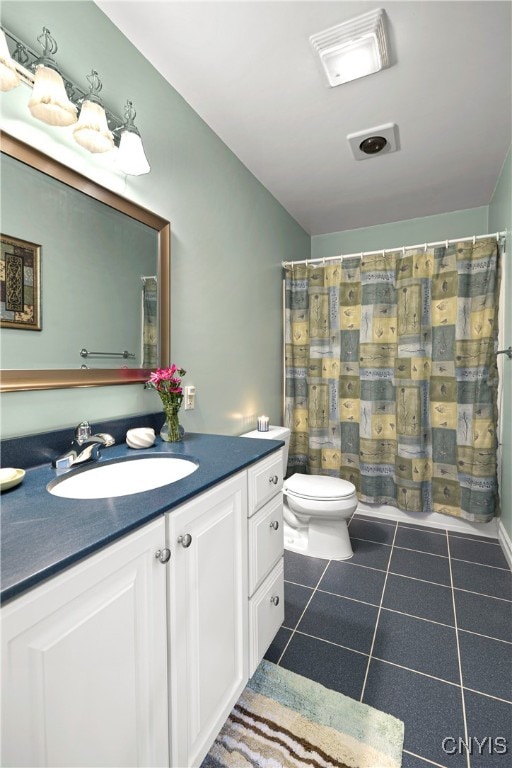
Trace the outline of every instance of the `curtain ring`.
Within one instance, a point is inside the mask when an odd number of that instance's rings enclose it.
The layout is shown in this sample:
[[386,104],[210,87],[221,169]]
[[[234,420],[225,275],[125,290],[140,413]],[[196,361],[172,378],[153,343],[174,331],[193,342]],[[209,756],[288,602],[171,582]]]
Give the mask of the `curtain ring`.
[[427,243],[425,243],[424,246],[424,253],[426,253],[427,249]]

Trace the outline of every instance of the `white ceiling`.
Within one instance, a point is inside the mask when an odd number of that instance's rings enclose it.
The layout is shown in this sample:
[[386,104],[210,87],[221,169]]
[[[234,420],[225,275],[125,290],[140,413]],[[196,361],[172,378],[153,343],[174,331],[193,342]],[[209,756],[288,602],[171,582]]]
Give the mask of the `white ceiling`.
[[[282,0],[191,1],[96,0],[98,6],[197,112],[308,233],[312,235],[379,224],[489,204],[511,140],[511,2],[411,0],[407,2],[389,0],[385,3]],[[388,70],[330,89],[309,44],[310,35],[379,7],[386,8],[392,61]],[[399,125],[400,151],[355,162],[346,135],[389,122]]]

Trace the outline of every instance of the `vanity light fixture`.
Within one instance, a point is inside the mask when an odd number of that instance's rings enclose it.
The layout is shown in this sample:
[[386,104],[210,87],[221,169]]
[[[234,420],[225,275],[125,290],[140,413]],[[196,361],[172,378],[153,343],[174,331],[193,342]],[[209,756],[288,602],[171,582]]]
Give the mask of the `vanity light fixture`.
[[310,43],[319,56],[321,63],[330,86],[334,87],[353,80],[379,71],[389,66],[389,60],[385,26],[385,13],[383,9],[370,12],[311,36]]
[[133,122],[136,114],[132,101],[128,100],[125,107],[125,123],[119,130],[120,137],[119,144],[119,150],[117,156],[117,162],[119,166],[126,174],[133,175],[140,175],[150,172],[150,167],[146,157],[140,134]]
[[16,70],[16,66],[10,54],[4,32],[0,28],[0,90],[5,92],[10,90],[20,84],[20,78]]
[[45,26],[42,33],[37,39],[43,49],[43,55],[34,62],[35,75],[32,95],[28,105],[31,114],[36,118],[50,125],[57,126],[68,126],[74,124],[77,120],[77,107],[68,99],[63,80],[60,74],[53,56],[58,50],[56,41]]
[[89,92],[82,103],[79,120],[73,131],[74,140],[91,153],[101,153],[114,149],[114,138],[108,127],[105,110],[99,95],[103,87],[96,71],[92,70],[91,74],[87,76],[90,86]]
[[[52,126],[70,126],[76,123],[72,133],[74,140],[88,151],[95,154],[113,151],[116,153],[117,165],[126,175],[140,175],[149,172],[150,167],[145,154],[140,133],[133,121],[136,114],[132,101],[128,101],[123,119],[105,106],[99,96],[102,84],[95,69],[88,77],[89,90],[85,91],[66,75],[61,74],[53,57],[57,50],[57,43],[45,26],[38,40],[44,50],[41,57],[8,29],[0,27],[0,90],[7,91],[22,83],[32,88],[32,94],[28,105],[32,116]],[[80,113],[77,121],[78,108]]]

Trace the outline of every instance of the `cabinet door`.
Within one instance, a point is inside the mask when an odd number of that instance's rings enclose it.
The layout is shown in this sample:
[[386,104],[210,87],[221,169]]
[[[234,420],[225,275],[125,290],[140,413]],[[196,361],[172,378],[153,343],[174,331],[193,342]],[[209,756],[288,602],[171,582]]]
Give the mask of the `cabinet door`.
[[164,546],[165,525],[163,517],[106,548],[4,607],[1,613],[2,653],[2,766],[102,766],[168,766],[167,656],[165,608],[166,567],[155,558],[155,552]]
[[246,474],[241,473],[166,515],[168,527],[168,546],[172,553],[168,574],[169,589],[171,766],[182,768],[199,765],[210,747],[246,683],[248,664],[247,654],[248,624],[247,583],[247,539]]

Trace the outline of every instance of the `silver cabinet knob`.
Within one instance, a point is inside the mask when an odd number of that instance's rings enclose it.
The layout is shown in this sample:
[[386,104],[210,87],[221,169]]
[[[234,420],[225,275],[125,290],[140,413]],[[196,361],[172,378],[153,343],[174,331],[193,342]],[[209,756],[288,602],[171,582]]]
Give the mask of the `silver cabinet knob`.
[[278,606],[280,601],[280,600],[279,596],[275,595],[277,596],[273,596],[270,598],[270,602],[273,604],[271,605]]
[[279,523],[277,520],[270,522],[270,528],[276,531],[279,529]]
[[188,548],[191,545],[192,541],[192,537],[189,533],[184,535],[180,535],[177,540],[184,548]]
[[163,564],[167,563],[170,559],[171,555],[171,550],[167,548],[165,548],[161,550],[157,550],[155,554],[155,558],[157,559]]
[[269,483],[272,484],[277,485],[279,481],[279,479],[277,475],[272,475],[274,476],[269,477]]

